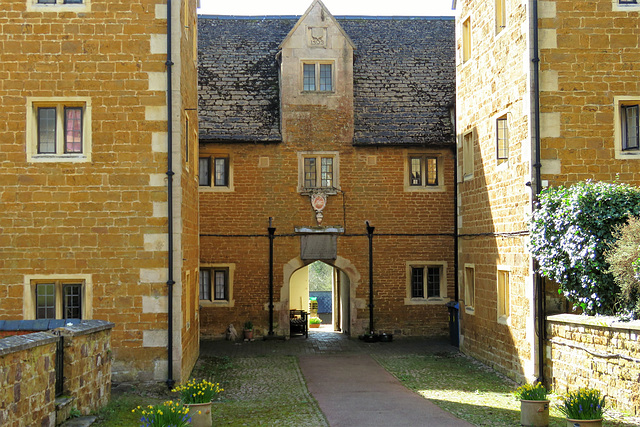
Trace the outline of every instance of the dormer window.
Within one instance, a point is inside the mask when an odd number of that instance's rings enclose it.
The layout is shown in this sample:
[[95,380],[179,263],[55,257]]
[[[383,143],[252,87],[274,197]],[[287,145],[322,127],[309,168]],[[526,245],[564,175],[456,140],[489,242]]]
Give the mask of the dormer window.
[[333,63],[305,62],[303,65],[303,91],[308,91],[333,92]]

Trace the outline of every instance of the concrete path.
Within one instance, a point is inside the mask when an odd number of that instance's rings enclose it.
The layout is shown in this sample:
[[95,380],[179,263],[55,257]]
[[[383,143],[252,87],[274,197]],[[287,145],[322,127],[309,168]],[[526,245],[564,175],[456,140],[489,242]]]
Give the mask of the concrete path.
[[407,389],[394,377],[386,371],[372,358],[367,354],[343,354],[299,355],[301,370],[307,382],[308,390],[317,401],[331,427],[356,427],[360,426],[375,427],[414,427],[418,426],[459,427],[472,425],[453,416],[417,394]]

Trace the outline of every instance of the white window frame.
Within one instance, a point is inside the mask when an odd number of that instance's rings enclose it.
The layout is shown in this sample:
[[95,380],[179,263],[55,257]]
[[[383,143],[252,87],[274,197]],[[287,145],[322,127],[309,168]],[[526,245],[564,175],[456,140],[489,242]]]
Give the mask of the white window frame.
[[[300,65],[300,69],[301,83],[300,88],[302,93],[325,94],[331,94],[335,92],[336,84],[335,62],[331,60],[302,60]],[[320,90],[320,73],[321,69],[320,65],[330,65],[331,69],[331,90]],[[314,81],[315,89],[310,90],[304,88],[304,65],[314,65],[315,71]]]
[[[199,305],[202,307],[234,307],[235,303],[233,296],[233,289],[235,270],[235,263],[204,263],[200,265],[198,273],[198,293]],[[219,270],[223,269],[227,271],[227,300],[215,300],[214,292],[215,292],[214,278],[211,274],[210,281],[210,294],[211,300],[206,300],[200,299],[200,270],[207,269],[213,271],[219,268]]]
[[640,10],[640,0],[636,3],[628,3],[630,4],[621,3],[620,0],[612,0],[612,10],[615,12],[635,12]]
[[[472,315],[475,315],[476,301],[476,296],[477,280],[475,272],[475,264],[464,264],[463,276],[464,280],[464,295],[465,313]],[[468,274],[468,270],[472,273],[473,279],[473,286],[470,286]],[[468,296],[471,295],[471,298]]]
[[[510,325],[511,313],[511,266],[502,265],[497,266],[496,279],[497,301],[497,322],[500,324]],[[506,289],[500,286],[501,277],[506,277]]]
[[[26,126],[26,146],[27,162],[33,163],[44,162],[90,162],[92,153],[92,116],[91,98],[85,97],[27,97]],[[64,153],[64,107],[82,107],[82,153]],[[38,153],[38,108],[56,107],[56,153]]]
[[[406,293],[404,301],[404,305],[441,305],[451,300],[447,297],[447,279],[448,265],[446,261],[408,261],[405,263]],[[427,267],[436,267],[440,269],[440,278],[439,295],[436,297],[427,297]],[[423,280],[424,292],[424,298],[418,298],[412,297],[412,268],[423,268],[424,270]]]
[[474,151],[475,134],[473,130],[462,134],[462,139],[461,143],[462,147],[462,165],[463,179],[464,181],[472,179],[474,176],[474,169],[475,164]]
[[[508,115],[507,113],[494,117],[495,134],[495,145],[496,161],[499,166],[505,163],[508,163],[510,151],[510,141],[509,124]],[[501,157],[500,142],[501,142],[500,135],[500,121],[504,121],[506,129],[503,138],[506,150],[506,157]]]
[[622,111],[623,111],[622,106],[629,105],[640,105],[640,94],[635,96],[628,95],[626,96],[614,96],[614,133],[615,155],[616,159],[636,160],[640,160],[640,149],[623,150],[623,146]]
[[23,285],[23,318],[26,320],[36,320],[36,286],[40,283],[54,283],[56,287],[56,319],[62,319],[62,288],[64,284],[82,284],[82,320],[92,319],[93,313],[93,281],[91,275],[83,274],[53,274],[49,275],[25,275]]
[[[304,151],[297,153],[298,159],[298,192],[302,194],[310,194],[316,191],[320,191],[326,194],[337,194],[338,190],[340,190],[340,184],[339,151]],[[304,160],[308,158],[316,158],[316,167],[320,168],[322,158],[333,158],[333,187],[324,187],[318,186],[310,188],[305,187],[305,177]],[[317,181],[321,181],[321,173],[318,169],[316,175]]]
[[[204,192],[234,192],[234,164],[232,156],[226,152],[200,152],[198,158],[198,169],[197,174],[199,191]],[[215,158],[227,158],[227,186],[215,186]],[[207,157],[209,160],[210,176],[208,185],[200,185],[200,160]]]
[[63,0],[55,0],[55,4],[42,4],[38,3],[38,0],[26,0],[26,12],[53,12],[57,13],[64,12],[86,13],[91,11],[91,0],[82,0],[82,3],[70,4],[65,4]]
[[472,26],[471,17],[469,16],[462,21],[461,28],[461,63],[467,63],[471,59],[472,55]]
[[[441,151],[430,151],[404,150],[404,192],[441,192],[445,191],[444,159],[445,153]],[[437,185],[426,185],[426,158],[436,158],[437,166]],[[422,157],[421,165],[422,173],[422,181],[421,185],[412,185],[411,180],[411,158]]]

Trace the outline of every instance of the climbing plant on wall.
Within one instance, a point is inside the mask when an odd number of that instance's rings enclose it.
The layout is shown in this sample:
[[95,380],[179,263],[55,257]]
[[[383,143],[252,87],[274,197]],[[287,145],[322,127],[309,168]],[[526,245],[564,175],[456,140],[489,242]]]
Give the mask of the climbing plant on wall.
[[624,223],[629,217],[640,214],[640,189],[624,184],[587,181],[567,187],[560,186],[546,189],[540,195],[538,203],[531,220],[531,230],[530,249],[534,258],[538,261],[541,274],[559,284],[561,293],[576,307],[581,307],[586,314],[614,314],[620,289],[609,272],[609,266],[603,254],[613,239],[612,232],[615,226]]

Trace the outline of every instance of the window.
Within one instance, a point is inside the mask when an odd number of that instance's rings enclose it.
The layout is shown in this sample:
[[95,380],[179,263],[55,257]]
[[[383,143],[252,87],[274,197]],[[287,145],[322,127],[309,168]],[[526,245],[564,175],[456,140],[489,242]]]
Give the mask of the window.
[[330,63],[303,63],[303,91],[312,91],[329,92],[333,91],[333,65]]
[[462,62],[467,62],[471,57],[471,25],[470,18],[467,18],[462,25]]
[[410,261],[406,263],[407,285],[407,294],[405,300],[405,305],[412,305],[430,303],[442,303],[446,301],[447,290],[446,279],[445,275],[447,262],[428,262]]
[[612,6],[613,11],[619,11],[617,12],[624,11],[622,12],[636,11],[640,9],[640,2],[637,0],[613,0],[613,8]]
[[507,117],[506,115],[496,119],[496,150],[498,162],[499,164],[505,162],[503,161],[508,160],[509,148],[509,143],[508,126]]
[[199,290],[200,296],[199,298],[201,302],[206,301],[213,303],[212,305],[221,305],[229,306],[232,302],[232,288],[234,265],[230,264],[215,264],[213,265],[200,267],[200,273]]
[[211,187],[215,189],[231,189],[230,168],[230,158],[226,155],[218,155],[204,156],[199,158],[199,185],[203,187]]
[[470,265],[465,265],[464,272],[465,299],[465,311],[469,313],[473,313],[475,305],[475,267]]
[[618,0],[618,3],[621,4],[638,4],[638,0]]
[[500,33],[506,26],[507,17],[506,12],[506,0],[495,0],[496,26],[496,34]]
[[410,186],[415,186],[419,187],[426,186],[437,186],[439,182],[438,177],[438,158],[435,156],[430,156],[426,155],[422,156],[411,155],[409,159],[410,167],[410,174],[409,178],[410,182]]
[[639,150],[639,104],[634,105],[621,105],[621,111],[622,121],[621,125],[622,135],[622,151],[631,150]]
[[497,274],[497,305],[497,314],[499,323],[507,323],[510,315],[510,283],[509,272],[508,270],[499,268]]
[[299,191],[304,192],[317,189],[321,189],[333,193],[338,186],[338,162],[337,153],[333,152],[317,152],[315,153],[299,153]]
[[36,283],[36,319],[82,319],[82,283],[61,283],[56,281],[48,283]]
[[640,96],[614,96],[614,133],[615,155],[616,159],[640,159]]
[[36,11],[41,12],[45,11],[60,12],[64,12],[68,11],[73,12],[86,12],[90,11],[91,0],[27,0],[27,12]]
[[188,163],[189,157],[189,120],[187,117],[185,120],[185,163],[189,164]]
[[464,179],[467,179],[473,177],[474,167],[473,136],[473,132],[467,132],[463,137],[463,175]]
[[27,119],[27,153],[29,161],[34,162],[90,161],[91,137],[90,121],[91,111],[90,103],[85,99],[71,99],[67,100],[57,99],[42,99],[30,98],[28,102]]

